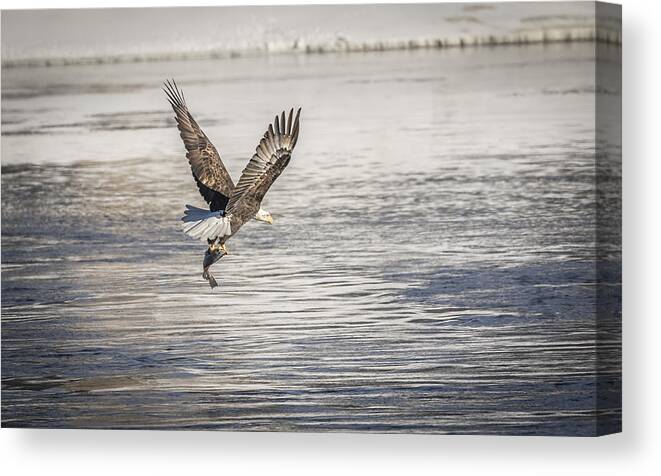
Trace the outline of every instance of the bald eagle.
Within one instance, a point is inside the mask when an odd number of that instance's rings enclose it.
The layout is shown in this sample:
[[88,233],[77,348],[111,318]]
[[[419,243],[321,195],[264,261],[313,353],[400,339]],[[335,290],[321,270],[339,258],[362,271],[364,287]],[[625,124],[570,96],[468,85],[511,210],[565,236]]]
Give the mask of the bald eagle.
[[254,219],[273,224],[272,215],[261,208],[261,201],[273,183],[288,165],[298,138],[299,129],[300,107],[294,117],[292,108],[287,116],[282,112],[280,117],[276,116],[257,146],[256,151],[244,169],[238,183],[234,184],[216,149],[189,112],[183,94],[174,81],[165,81],[164,90],[175,113],[176,122],[186,149],[193,177],[202,196],[209,205],[209,210],[187,205],[182,218],[184,232],[191,237],[205,241],[208,246],[203,262],[203,277],[213,289],[219,284],[209,270],[210,266],[229,253],[225,243],[248,221]]

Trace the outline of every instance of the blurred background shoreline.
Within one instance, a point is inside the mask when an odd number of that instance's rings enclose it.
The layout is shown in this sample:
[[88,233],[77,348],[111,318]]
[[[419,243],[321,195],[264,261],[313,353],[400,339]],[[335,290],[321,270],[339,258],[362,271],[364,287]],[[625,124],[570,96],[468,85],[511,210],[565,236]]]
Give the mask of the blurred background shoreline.
[[2,11],[2,68],[21,66],[48,66],[241,57],[280,54],[304,54],[379,51],[584,41],[599,41],[620,44],[621,36],[617,13],[612,14],[609,6],[601,5],[597,12],[594,2],[523,2],[519,3],[472,3],[385,5],[336,5],[257,7],[207,7]]

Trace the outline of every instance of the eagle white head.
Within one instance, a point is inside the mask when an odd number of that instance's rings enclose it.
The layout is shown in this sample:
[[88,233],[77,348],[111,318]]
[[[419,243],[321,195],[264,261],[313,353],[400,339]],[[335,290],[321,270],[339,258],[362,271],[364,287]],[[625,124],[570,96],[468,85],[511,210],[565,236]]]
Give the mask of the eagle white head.
[[266,223],[271,224],[273,223],[273,219],[270,213],[260,207],[260,208],[253,218],[256,220],[266,222]]

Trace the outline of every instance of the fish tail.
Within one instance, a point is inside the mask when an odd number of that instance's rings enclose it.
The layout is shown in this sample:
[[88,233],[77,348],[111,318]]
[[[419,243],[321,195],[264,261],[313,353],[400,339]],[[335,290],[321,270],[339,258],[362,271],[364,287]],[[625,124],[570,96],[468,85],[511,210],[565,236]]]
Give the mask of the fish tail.
[[203,272],[202,277],[209,282],[209,284],[211,288],[212,289],[218,286],[218,284],[215,278],[211,272],[207,269],[206,268]]
[[213,250],[210,246],[207,250],[204,256],[203,263],[203,272],[202,277],[209,282],[212,289],[218,286],[217,282],[210,270],[210,267],[224,256],[226,254],[221,250]]

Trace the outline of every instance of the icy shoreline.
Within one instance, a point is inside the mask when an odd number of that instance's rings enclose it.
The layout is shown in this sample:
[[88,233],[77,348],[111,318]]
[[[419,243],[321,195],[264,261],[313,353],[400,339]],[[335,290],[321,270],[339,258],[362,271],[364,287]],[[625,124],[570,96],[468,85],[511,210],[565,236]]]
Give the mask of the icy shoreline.
[[507,45],[594,41],[621,44],[620,8],[588,2],[543,2],[537,3],[440,4],[263,7],[168,8],[148,9],[62,10],[2,11],[2,67],[101,64],[243,57],[285,54],[312,54]]
[[587,29],[570,30],[543,30],[513,35],[476,37],[438,38],[418,38],[407,40],[381,40],[370,42],[351,42],[342,37],[331,43],[307,44],[296,40],[292,45],[266,44],[262,47],[242,50],[228,49],[216,49],[207,51],[167,52],[136,55],[86,56],[82,57],[23,58],[12,60],[3,60],[2,68],[21,67],[37,67],[126,63],[212,59],[223,59],[281,54],[316,54],[339,53],[370,52],[425,49],[462,48],[488,46],[543,44],[551,43],[596,42],[621,45],[621,32]]

